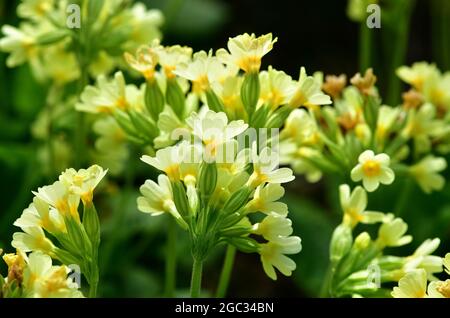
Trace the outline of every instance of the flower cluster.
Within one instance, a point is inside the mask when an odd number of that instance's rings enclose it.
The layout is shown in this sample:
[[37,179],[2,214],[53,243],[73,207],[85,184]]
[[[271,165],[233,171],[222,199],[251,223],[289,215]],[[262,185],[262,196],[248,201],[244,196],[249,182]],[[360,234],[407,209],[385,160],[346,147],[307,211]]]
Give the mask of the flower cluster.
[[[441,241],[437,238],[425,240],[410,256],[402,257],[387,254],[386,248],[398,247],[408,244],[412,241],[412,237],[406,234],[408,226],[403,220],[389,213],[367,210],[367,193],[362,187],[358,186],[351,191],[349,185],[340,185],[340,200],[343,213],[343,221],[334,231],[330,246],[330,262],[331,266],[330,277],[325,289],[328,296],[337,297],[354,296],[376,297],[389,297],[391,292],[389,288],[389,283],[400,281],[400,286],[405,285],[402,281],[409,278],[412,273],[420,272],[424,274],[426,279],[435,279],[434,275],[442,271],[442,259],[437,256],[431,255],[438,247]],[[353,239],[353,235],[358,224],[380,224],[377,237],[373,239],[367,231],[362,231]]]
[[[87,86],[76,109],[81,111],[100,114],[114,118],[123,131],[128,140],[141,146],[151,152],[175,144],[190,127],[186,122],[193,112],[202,113],[209,110],[224,113],[229,120],[241,120],[251,128],[273,130],[281,129],[288,115],[297,108],[304,107],[313,108],[331,103],[331,98],[322,92],[320,79],[307,75],[305,69],[301,68],[299,79],[295,80],[284,72],[270,67],[266,70],[261,70],[262,59],[272,48],[276,40],[269,34],[257,37],[253,34],[244,34],[229,39],[227,49],[220,49],[215,53],[202,51],[193,53],[191,48],[178,46],[163,46],[156,40],[150,45],[140,47],[134,55],[126,52],[125,59],[129,65],[143,77],[146,83],[140,87],[125,84],[122,73],[116,73],[113,79],[99,77],[96,86]],[[266,139],[269,145],[271,140],[270,136]]]
[[19,251],[15,254],[7,254],[3,255],[3,259],[8,267],[8,273],[6,278],[0,277],[0,298],[77,298],[84,297],[78,288],[79,286],[68,276],[70,269],[64,265],[52,265],[52,261],[51,257],[41,252],[33,252],[28,256],[24,253]]
[[[444,282],[431,277],[431,281],[428,285],[429,276],[424,269],[417,269],[409,272],[399,281],[398,286],[394,288],[391,294],[395,298],[450,298],[450,279],[446,279]],[[450,253],[447,253],[444,259],[442,260],[447,274],[450,275]]]
[[[259,253],[266,274],[273,279],[277,278],[275,268],[288,277],[296,267],[295,263],[285,255],[299,253],[301,246],[300,237],[290,235],[293,231],[291,221],[287,218],[288,210],[286,204],[278,201],[285,194],[281,184],[293,180],[292,171],[288,168],[278,168],[278,154],[267,147],[261,147],[259,152],[255,141],[251,148],[240,147],[235,137],[247,128],[243,121],[228,121],[225,113],[209,111],[203,114],[194,114],[188,121],[192,128],[191,132],[197,141],[192,143],[185,140],[175,145],[157,151],[154,157],[144,155],[141,160],[162,172],[157,181],[147,180],[140,189],[142,195],[137,201],[139,210],[152,215],[169,214],[189,233],[193,257],[198,261],[203,261],[216,246],[227,243],[244,252],[251,253]],[[208,132],[214,128],[214,135]]]
[[398,70],[398,75],[416,88],[404,94],[404,103],[395,107],[382,105],[375,86],[376,78],[370,69],[362,77],[359,73],[351,79],[351,86],[346,86],[346,76],[327,76],[321,88],[333,98],[333,106],[325,106],[321,108],[310,108],[293,111],[286,120],[285,127],[281,134],[280,148],[283,153],[283,163],[290,163],[297,173],[304,174],[309,181],[313,182],[319,180],[323,174],[341,175],[344,179],[350,175],[354,182],[362,180],[367,191],[374,191],[380,183],[389,184],[394,181],[394,174],[406,175],[414,179],[425,192],[440,190],[444,185],[444,178],[438,174],[446,168],[446,159],[437,156],[448,152],[450,132],[448,123],[449,117],[447,111],[448,99],[446,94],[447,75],[441,75],[435,67],[423,64],[416,64],[411,68],[403,67]]
[[[88,282],[95,291],[98,280],[98,250],[100,242],[100,225],[98,215],[93,202],[93,194],[94,190],[107,172],[99,166],[94,165],[86,169],[75,170],[71,168],[66,170],[59,176],[59,180],[50,185],[39,188],[34,194],[33,202],[25,209],[20,217],[15,221],[14,225],[21,228],[22,232],[15,232],[11,245],[19,251],[16,257],[26,259],[25,253],[32,252],[37,254],[30,256],[30,261],[35,260],[43,264],[42,274],[50,274],[51,266],[46,258],[42,259],[41,253],[58,260],[62,263],[68,265],[78,265]],[[80,201],[84,207],[81,215],[80,210]]]
[[[39,79],[52,81],[61,85],[78,79],[81,75],[78,66],[80,55],[73,51],[72,46],[89,48],[88,56],[84,56],[84,67],[89,67],[89,72],[94,76],[107,73],[121,64],[121,59],[117,57],[120,51],[132,50],[141,45],[161,36],[158,28],[162,23],[163,19],[161,13],[156,10],[147,10],[143,4],[129,5],[129,1],[119,0],[109,3],[103,0],[95,1],[81,1],[81,6],[66,0],[22,0],[17,9],[17,15],[24,20],[18,28],[8,25],[1,27],[5,37],[0,40],[0,50],[10,53],[7,62],[8,67],[14,67],[27,62],[31,65],[34,75]],[[88,29],[89,37],[85,36]]]

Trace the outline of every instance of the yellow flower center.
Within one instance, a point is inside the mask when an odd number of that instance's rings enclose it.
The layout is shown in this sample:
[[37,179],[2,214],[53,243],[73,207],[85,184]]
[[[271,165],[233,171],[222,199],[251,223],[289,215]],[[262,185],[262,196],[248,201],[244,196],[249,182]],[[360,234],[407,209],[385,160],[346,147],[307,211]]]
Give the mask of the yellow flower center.
[[303,106],[307,101],[307,99],[304,93],[300,90],[298,90],[292,99],[289,104],[290,106],[295,108]]
[[174,66],[165,66],[164,69],[165,74],[168,79],[172,79],[175,78],[175,74],[172,72],[177,68]]
[[371,177],[376,176],[380,174],[381,168],[380,163],[374,160],[369,160],[365,162],[364,162],[362,166],[363,171],[366,176]]
[[268,179],[267,175],[263,173],[258,169],[255,169],[250,178],[249,179],[248,183],[249,187],[254,188],[255,188],[260,185],[267,181]]
[[258,56],[253,55],[251,56],[247,56],[238,61],[238,66],[247,73],[251,73],[258,72],[261,66],[261,58]]
[[116,102],[116,106],[120,109],[122,110],[126,110],[128,105],[128,104],[124,96],[120,96]]
[[167,175],[170,180],[179,180],[180,176],[179,171],[179,166],[178,164],[175,164],[168,166],[164,171]]
[[204,74],[197,78],[193,83],[193,91],[198,94],[199,94],[205,91],[209,88],[209,82],[208,78],[206,74]]
[[59,269],[54,272],[50,278],[46,280],[45,285],[45,289],[44,294],[50,294],[58,291],[59,290],[67,287],[66,276],[66,271],[64,267],[60,267]]
[[450,279],[445,280],[447,281],[441,282],[439,283],[436,289],[436,290],[446,298],[450,298]]

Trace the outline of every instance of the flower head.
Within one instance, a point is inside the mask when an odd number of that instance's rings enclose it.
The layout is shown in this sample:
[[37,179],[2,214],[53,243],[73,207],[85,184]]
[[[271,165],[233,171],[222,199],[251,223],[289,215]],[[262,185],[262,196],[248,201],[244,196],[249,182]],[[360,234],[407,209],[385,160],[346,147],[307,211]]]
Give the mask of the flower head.
[[92,202],[94,190],[107,173],[108,171],[97,165],[93,165],[87,169],[83,169],[77,170],[70,168],[63,172],[59,178],[59,180],[65,184],[69,189],[73,193],[80,196],[84,204],[87,204]]
[[109,114],[113,113],[115,109],[126,110],[129,108],[129,103],[127,99],[127,88],[122,72],[118,72],[114,75],[114,79],[110,81],[103,76],[99,76],[96,86],[87,86],[81,95],[81,102],[76,105],[76,110],[92,113],[105,113]]
[[283,183],[291,181],[295,178],[293,175],[292,170],[288,168],[278,168],[279,160],[279,154],[269,148],[263,148],[259,154],[257,152],[257,148],[255,143],[252,148],[251,159],[253,166],[253,172],[250,177],[248,181],[248,187],[255,188],[260,185],[266,183]]
[[396,218],[382,224],[379,230],[377,242],[379,246],[383,248],[387,246],[393,247],[398,246],[409,244],[412,240],[412,236],[408,235],[403,236],[406,232],[408,227],[406,223],[400,218]]
[[55,249],[56,248],[52,242],[46,237],[44,232],[41,227],[33,226],[21,228],[25,233],[17,232],[13,234],[13,240],[11,244],[15,248],[25,252],[40,251],[46,254],[50,255],[54,255]]
[[286,276],[290,276],[295,269],[296,265],[294,261],[284,254],[295,254],[300,252],[301,248],[301,242],[300,238],[295,236],[290,237],[281,237],[273,241],[269,241],[268,243],[261,244],[259,252],[261,256],[261,260],[265,272],[271,279],[276,280],[277,276],[275,270],[276,267],[282,274]]
[[356,226],[358,223],[371,224],[379,222],[382,222],[388,218],[384,213],[371,211],[366,211],[367,203],[367,193],[362,187],[358,186],[351,192],[349,185],[344,184],[339,187],[339,190],[341,207],[344,213],[344,222],[352,227]]
[[40,252],[32,252],[27,259],[27,264],[24,269],[23,276],[23,285],[25,297],[38,298],[74,298],[83,297],[82,293],[78,290],[78,285],[71,280],[68,276],[70,269],[63,265],[59,266],[52,265],[51,257]]
[[2,31],[6,37],[0,39],[0,50],[11,54],[8,58],[6,62],[8,67],[15,67],[26,62],[29,58],[35,54],[36,50],[36,39],[32,32],[31,32],[30,28],[24,28],[20,29],[7,25],[2,26]]
[[126,52],[124,55],[126,62],[135,70],[142,74],[146,80],[153,80],[155,75],[155,69],[157,65],[158,61],[158,56],[153,48],[146,46],[142,46],[137,49],[135,57],[131,54]]
[[284,196],[285,191],[283,187],[279,184],[275,183],[269,183],[267,184],[258,186],[255,191],[253,198],[247,205],[246,208],[248,212],[255,212],[259,211],[268,214],[275,213],[282,216],[286,216],[288,212],[288,208],[286,204],[282,202],[276,201]]
[[274,241],[282,237],[287,237],[291,235],[293,231],[292,226],[292,221],[284,216],[276,213],[271,213],[261,221],[261,222],[253,225],[253,233],[259,235],[263,236],[266,240],[270,241]]
[[410,272],[406,274],[403,278],[401,278],[399,282],[398,287],[394,287],[392,294],[393,298],[423,298],[427,297],[427,275],[424,269],[419,269]]
[[216,57],[212,56],[212,52],[206,53],[205,51],[201,51],[194,54],[192,61],[187,62],[179,65],[173,73],[192,82],[193,86],[192,91],[198,95],[210,89],[212,84],[220,80],[226,72],[226,68]]
[[446,169],[447,164],[445,159],[440,157],[436,157],[429,155],[423,159],[419,162],[409,168],[409,172],[415,179],[418,184],[424,192],[429,193],[433,191],[440,190],[444,187],[445,183],[445,178],[438,173]]
[[170,79],[176,77],[174,72],[180,65],[188,63],[191,61],[192,52],[192,48],[188,47],[184,47],[177,45],[173,46],[167,47],[162,46],[155,48],[159,58],[159,63],[162,67],[165,73],[166,77]]
[[227,47],[228,47],[229,52],[224,49],[217,50],[217,55],[224,63],[237,65],[240,69],[248,73],[257,73],[261,66],[261,58],[273,49],[273,45],[277,40],[277,38],[273,39],[271,33],[258,37],[254,34],[250,35],[246,33],[229,39]]
[[372,150],[367,150],[360,154],[358,159],[359,163],[353,168],[351,172],[351,176],[352,180],[356,182],[362,180],[364,187],[367,191],[371,192],[375,191],[379,187],[379,183],[386,184],[390,184],[394,181],[395,175],[391,168],[389,168],[390,162],[389,156],[383,153],[377,155],[376,156]]
[[297,84],[297,89],[293,93],[290,98],[289,105],[293,108],[297,108],[303,106],[310,107],[314,107],[318,105],[327,105],[332,103],[330,97],[321,91],[321,83],[315,78],[311,76],[307,76],[306,71],[303,66],[300,71],[300,76],[299,80]]
[[289,75],[282,71],[278,71],[269,66],[268,71],[264,71],[260,72],[260,83],[261,87],[260,100],[264,103],[270,105],[271,108],[274,109],[278,108],[279,106],[287,104],[289,101],[296,88],[296,84]]

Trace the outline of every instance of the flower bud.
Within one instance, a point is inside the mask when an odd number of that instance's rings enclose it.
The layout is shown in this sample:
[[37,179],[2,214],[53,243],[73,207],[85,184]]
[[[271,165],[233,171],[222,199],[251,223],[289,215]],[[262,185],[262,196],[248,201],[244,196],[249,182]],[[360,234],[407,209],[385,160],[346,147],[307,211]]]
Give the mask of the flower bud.
[[217,168],[215,163],[211,163],[203,162],[200,167],[198,187],[199,192],[202,198],[208,198],[215,190],[217,182]]
[[91,202],[84,206],[83,218],[82,223],[85,229],[87,235],[94,249],[97,249],[100,243],[100,223],[99,219],[98,214],[93,203]]
[[60,41],[69,35],[69,33],[65,30],[55,30],[57,31],[53,31],[45,33],[40,36],[36,39],[36,43],[39,45],[48,45],[53,44]]
[[207,102],[209,109],[210,109],[216,112],[223,112],[224,110],[224,106],[222,102],[216,94],[212,89],[208,89],[204,92],[206,93]]
[[164,96],[157,82],[153,80],[153,81],[147,83],[145,91],[145,105],[151,116],[152,116],[153,120],[157,121],[159,117],[159,114],[163,111],[165,102],[164,100]]
[[279,108],[271,115],[267,121],[266,127],[269,128],[281,128],[289,116],[293,109],[293,108],[287,105],[286,105]]
[[344,224],[340,224],[333,233],[330,246],[330,259],[333,264],[337,264],[349,251],[351,249],[353,237],[352,239],[352,233],[351,229],[348,225]]
[[255,111],[256,107],[260,94],[260,90],[259,73],[246,73],[241,89],[241,98],[246,111],[249,117],[251,117]]
[[173,78],[168,80],[167,84],[166,95],[166,101],[172,108],[177,116],[181,119],[183,118],[183,114],[185,107],[185,96],[180,86],[175,78]]
[[366,232],[362,232],[355,238],[354,247],[359,250],[362,251],[368,248],[371,242],[371,240],[370,235]]
[[157,127],[154,123],[141,113],[133,110],[129,110],[128,113],[132,123],[135,127],[141,138],[151,142],[158,136],[159,132]]
[[239,250],[245,253],[253,253],[258,252],[259,248],[259,245],[257,241],[251,238],[247,237],[233,237],[228,240],[229,243],[233,245]]
[[263,107],[259,107],[253,115],[251,119],[251,126],[255,128],[264,128],[270,108],[266,105],[261,106]]
[[133,138],[139,138],[138,132],[136,131],[135,127],[130,119],[130,117],[124,112],[120,110],[115,110],[113,114],[116,121],[120,127],[124,130],[127,135]]
[[247,202],[250,195],[251,191],[247,186],[245,186],[232,194],[228,200],[226,202],[223,208],[223,210],[227,216],[237,211],[244,206]]
[[177,181],[172,183],[172,188],[174,200],[175,205],[177,210],[181,215],[184,219],[185,218],[190,215],[190,211],[189,202],[187,198],[186,191],[181,181]]

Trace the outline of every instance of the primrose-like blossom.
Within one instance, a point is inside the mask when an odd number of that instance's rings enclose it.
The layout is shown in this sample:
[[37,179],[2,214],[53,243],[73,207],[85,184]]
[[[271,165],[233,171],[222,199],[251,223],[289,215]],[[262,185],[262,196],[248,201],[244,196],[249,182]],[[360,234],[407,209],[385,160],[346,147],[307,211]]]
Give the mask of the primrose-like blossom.
[[353,168],[351,172],[351,176],[352,180],[356,182],[362,180],[364,187],[367,191],[371,192],[375,191],[378,187],[380,183],[385,184],[391,184],[394,180],[395,176],[393,171],[390,167],[390,160],[389,156],[383,153],[375,155],[372,150],[366,150],[359,156],[358,160],[358,164]]
[[229,39],[227,46],[228,50],[222,49],[218,50],[216,55],[218,56],[220,60],[227,64],[233,64],[238,66],[242,70],[247,73],[256,73],[260,71],[262,57],[271,51],[275,42],[277,41],[277,37],[274,40],[271,33],[258,37],[254,34],[248,34],[246,33]]
[[8,277],[4,283],[3,289],[7,288],[11,285],[15,284],[16,288],[20,288],[21,292],[21,297],[28,298],[79,298],[84,297],[80,290],[78,285],[69,277],[70,269],[63,265],[53,265],[52,260],[49,256],[41,252],[35,252],[31,253],[27,256],[23,251],[18,250],[16,254],[5,254],[3,258],[8,267]]

